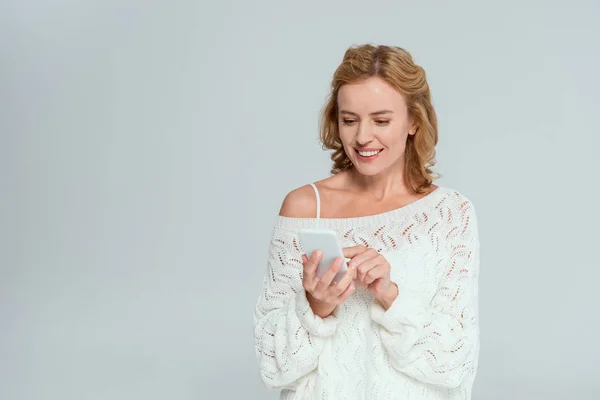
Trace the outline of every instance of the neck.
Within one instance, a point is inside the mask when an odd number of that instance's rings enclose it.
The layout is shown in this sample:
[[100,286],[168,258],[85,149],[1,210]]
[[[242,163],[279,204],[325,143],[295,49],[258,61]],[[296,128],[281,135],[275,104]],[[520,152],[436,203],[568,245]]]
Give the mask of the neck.
[[371,196],[377,201],[381,201],[393,196],[409,194],[410,190],[405,183],[404,176],[404,166],[395,165],[388,170],[376,175],[370,176],[361,175],[356,169],[352,168],[351,173],[351,178],[356,184],[358,190],[364,191],[368,191]]

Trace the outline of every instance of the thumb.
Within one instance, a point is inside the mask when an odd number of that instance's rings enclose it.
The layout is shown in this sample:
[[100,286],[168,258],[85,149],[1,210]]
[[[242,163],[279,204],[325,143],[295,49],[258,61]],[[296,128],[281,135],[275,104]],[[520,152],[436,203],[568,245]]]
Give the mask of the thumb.
[[348,258],[352,258],[361,253],[365,252],[368,248],[362,245],[356,245],[358,246],[348,247],[343,249],[343,251],[344,257]]

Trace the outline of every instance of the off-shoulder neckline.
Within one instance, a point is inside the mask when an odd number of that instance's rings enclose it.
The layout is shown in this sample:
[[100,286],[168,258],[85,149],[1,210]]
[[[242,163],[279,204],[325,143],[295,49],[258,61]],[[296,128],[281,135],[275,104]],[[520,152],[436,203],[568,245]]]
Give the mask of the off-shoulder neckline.
[[436,189],[410,203],[394,209],[370,215],[341,218],[322,218],[311,217],[305,218],[277,215],[275,221],[275,227],[282,228],[313,228],[317,227],[327,229],[335,229],[385,223],[391,220],[397,220],[402,218],[407,215],[416,211],[420,208],[425,208],[433,202],[452,191],[450,188],[438,185]]

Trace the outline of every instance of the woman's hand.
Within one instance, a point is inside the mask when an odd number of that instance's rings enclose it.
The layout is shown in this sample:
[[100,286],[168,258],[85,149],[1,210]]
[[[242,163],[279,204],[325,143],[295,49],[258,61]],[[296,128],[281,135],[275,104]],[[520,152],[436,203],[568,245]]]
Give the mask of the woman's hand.
[[383,305],[385,309],[389,308],[398,295],[398,286],[390,280],[390,266],[387,260],[383,256],[373,249],[360,245],[343,249],[345,258],[351,258],[348,263],[349,269],[357,269],[357,274],[356,279],[357,285],[366,289]]
[[316,275],[317,267],[322,256],[321,251],[315,251],[311,256],[310,260],[303,254],[302,258],[304,266],[303,275],[303,286],[306,292],[308,301],[314,313],[322,318],[324,318],[332,313],[338,305],[343,303],[353,292],[355,288],[354,281],[356,274],[356,269],[349,269],[338,283],[330,285],[342,265],[343,261],[341,258],[336,259],[327,271],[319,278]]

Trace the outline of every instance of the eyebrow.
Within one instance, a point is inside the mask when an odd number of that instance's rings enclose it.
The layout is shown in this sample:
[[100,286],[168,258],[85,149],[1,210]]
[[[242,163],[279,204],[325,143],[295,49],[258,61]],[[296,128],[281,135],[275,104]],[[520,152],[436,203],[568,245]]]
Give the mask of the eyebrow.
[[[374,116],[376,115],[391,114],[394,112],[390,110],[382,110],[374,112],[373,112],[368,115]],[[343,114],[350,114],[356,116],[358,116],[359,115],[355,113],[347,110],[340,110],[340,113]]]

